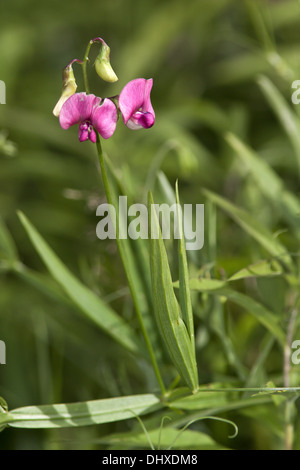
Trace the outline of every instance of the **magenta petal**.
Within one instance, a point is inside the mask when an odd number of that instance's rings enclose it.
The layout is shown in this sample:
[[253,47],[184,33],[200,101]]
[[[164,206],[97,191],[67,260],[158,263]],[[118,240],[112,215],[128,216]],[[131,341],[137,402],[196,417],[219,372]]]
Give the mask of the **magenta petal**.
[[79,136],[79,141],[82,142],[87,141],[89,137],[89,127],[87,123],[82,123],[79,125],[78,138]]
[[69,98],[64,104],[61,109],[59,116],[59,120],[60,124],[63,129],[68,129],[69,127],[89,119],[91,115],[94,106],[100,102],[100,98],[99,98],[92,94],[87,95],[87,94],[83,92],[81,93],[76,93]]
[[133,115],[128,121],[126,125],[129,128],[133,130],[137,130],[143,128],[147,129],[148,128],[152,127],[155,121],[155,117],[151,113],[145,112],[146,113],[140,112],[139,111],[133,114]]
[[[130,82],[124,87],[120,94],[119,99],[119,107],[125,124],[127,125],[128,121],[132,118],[134,119],[134,114],[137,112],[148,113],[153,116],[153,124],[155,119],[155,115],[154,110],[151,103],[150,96],[151,91],[153,83],[152,79],[148,80],[141,78],[130,81]],[[130,127],[130,124],[127,126]],[[144,127],[143,125],[140,127]]]
[[100,105],[96,105],[93,109],[91,118],[91,122],[93,126],[99,133],[104,139],[110,138],[113,134],[116,128],[117,118],[117,109],[114,103],[109,99],[107,98],[102,101]]
[[89,138],[92,143],[96,143],[97,139],[97,137],[96,133],[94,129],[91,129],[89,136]]

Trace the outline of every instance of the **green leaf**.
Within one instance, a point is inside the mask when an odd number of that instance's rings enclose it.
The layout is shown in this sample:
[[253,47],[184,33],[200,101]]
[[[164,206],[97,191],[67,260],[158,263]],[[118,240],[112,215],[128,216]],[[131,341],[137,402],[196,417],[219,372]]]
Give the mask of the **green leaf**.
[[131,448],[136,449],[140,448],[145,449],[149,448],[149,439],[155,449],[160,450],[162,449],[167,450],[177,449],[184,450],[184,449],[191,450],[223,450],[227,449],[223,445],[219,444],[211,437],[209,435],[199,431],[183,430],[177,429],[170,427],[166,427],[161,429],[160,428],[147,432],[147,434],[140,432],[118,434],[114,434],[100,439],[100,443],[110,445],[110,450],[114,449],[119,450]]
[[[121,238],[117,236],[116,241],[123,264],[124,269],[135,305],[140,315],[139,319],[142,321],[148,336],[154,349],[156,355],[160,358],[160,353],[157,329],[154,327],[155,323],[151,313],[153,308],[152,301],[151,283],[148,250],[145,244],[146,240],[139,238],[132,240],[128,238]],[[119,196],[126,196],[128,199],[128,205],[134,204],[133,195],[128,190],[126,184],[128,177],[126,179],[126,173],[122,167],[121,178],[117,173],[110,159],[106,159],[105,162],[109,169],[110,183],[109,187],[110,191],[111,201],[116,210],[116,234],[118,231],[118,227],[121,222],[119,216]],[[127,231],[128,227],[123,222],[123,230]]]
[[[196,290],[200,292],[208,292],[212,291],[212,292],[216,291],[227,286],[227,282],[215,279],[200,277],[198,278],[191,278],[189,281],[189,285],[191,290]],[[173,284],[174,288],[179,288],[179,281],[175,281]]]
[[18,259],[18,255],[16,247],[14,242],[3,220],[0,215],[0,256],[4,255],[5,257],[12,261],[16,260]]
[[74,304],[66,294],[60,285],[47,274],[40,273],[30,269],[26,266],[21,263],[16,263],[13,268],[13,272],[30,285],[42,292],[48,297],[58,301],[69,306],[74,306]]
[[228,394],[225,389],[224,392],[216,391],[213,390],[213,386],[210,390],[201,391],[201,386],[198,392],[187,397],[173,401],[170,404],[171,408],[186,410],[201,410],[215,408],[224,406],[230,402],[228,398]]
[[[165,388],[158,365],[158,361],[161,355],[161,349],[157,330],[154,326],[154,320],[151,314],[153,308],[151,292],[151,281],[149,273],[149,257],[145,257],[145,247],[141,240],[135,240],[135,246],[131,245],[131,240],[128,240],[127,235],[124,237],[119,236],[121,230],[125,235],[128,229],[127,224],[124,219],[124,212],[122,210],[119,218],[120,208],[120,202],[119,195],[124,191],[123,186],[123,182],[118,178],[111,162],[109,164],[112,180],[110,181],[106,171],[105,162],[99,135],[97,138],[97,150],[107,199],[109,204],[112,204],[116,211],[115,230],[116,228],[116,241],[128,282],[138,320],[156,376],[158,382],[161,390],[164,394]],[[127,222],[127,214],[125,218]]]
[[278,276],[283,274],[279,264],[272,260],[271,261],[267,260],[263,260],[254,264],[247,266],[249,267],[244,268],[237,272],[229,278],[229,281],[233,281],[241,279],[249,278],[254,277],[265,277]]
[[179,197],[178,186],[178,182],[176,182],[176,192],[177,214],[178,233],[179,237],[178,246],[179,272],[179,286],[180,306],[183,318],[187,326],[188,332],[191,340],[192,348],[195,349],[194,325],[193,314],[190,289],[189,284],[189,275],[185,243],[183,227],[182,214]]
[[30,406],[15,409],[4,415],[0,415],[0,425],[7,424],[12,427],[19,428],[34,428],[38,429],[45,428],[56,428],[86,426],[114,422],[134,418],[135,416],[153,412],[163,406],[157,396],[152,394],[146,394],[144,395],[139,395],[113,398],[82,402],[67,404],[46,405],[38,406]]
[[258,78],[257,82],[264,95],[267,99],[273,110],[277,116],[282,126],[285,130],[294,149],[298,164],[300,170],[300,122],[298,117],[292,109],[287,103],[285,99],[274,85],[266,76],[263,75]]
[[255,152],[243,143],[234,135],[229,133],[226,137],[226,140],[246,166],[252,175],[261,191],[270,201],[275,207],[280,209],[283,217],[287,220],[287,222],[299,230],[300,226],[300,203],[297,197],[285,188],[282,180],[268,164]]
[[250,313],[263,325],[271,332],[283,347],[284,347],[286,339],[285,334],[279,324],[280,319],[276,316],[269,310],[260,303],[248,296],[244,294],[238,292],[231,289],[225,289],[222,293],[225,297],[246,310],[246,311]]
[[193,390],[197,389],[198,379],[197,368],[195,354],[190,337],[185,324],[182,318],[179,305],[173,289],[172,279],[167,256],[161,233],[157,216],[154,210],[154,201],[151,193],[149,193],[148,204],[149,223],[150,233],[150,261],[152,285],[156,319],[160,332],[169,352],[172,360],[179,373],[189,387]]
[[29,221],[23,213],[19,213],[20,219],[31,241],[54,279],[55,279],[75,305],[79,308],[84,315],[94,322],[99,327],[119,343],[129,350],[134,353],[139,353],[143,352],[143,348],[134,332],[126,322],[112,309],[102,301],[99,297],[80,282],[68,269],[60,260]]
[[248,376],[248,369],[243,363],[242,359],[239,354],[236,347],[233,342],[232,336],[228,334],[227,315],[227,306],[225,303],[223,298],[215,296],[213,299],[208,299],[208,303],[212,304],[211,311],[208,319],[209,323],[208,326],[211,331],[218,336],[219,340],[223,347],[227,362],[233,370],[235,370],[238,377],[243,384]]
[[[283,347],[285,344],[285,335],[279,324],[279,318],[276,316],[269,310],[257,301],[246,295],[232,289],[223,284],[223,287],[218,280],[211,279],[210,281],[209,290],[204,290],[202,279],[190,279],[190,288],[197,291],[220,295],[235,303],[250,313],[273,334]],[[212,288],[215,283],[215,289]]]
[[228,213],[239,226],[252,237],[269,253],[279,262],[292,271],[294,268],[292,260],[286,249],[273,234],[268,231],[264,226],[260,224],[256,218],[252,216],[246,211],[236,206],[222,197],[208,190],[203,190],[204,194],[219,207]]
[[[8,406],[5,400],[0,396],[0,417],[2,413],[3,414],[6,414],[8,410]],[[0,419],[0,432],[4,430],[6,426],[5,424],[3,425],[1,425],[1,417]]]

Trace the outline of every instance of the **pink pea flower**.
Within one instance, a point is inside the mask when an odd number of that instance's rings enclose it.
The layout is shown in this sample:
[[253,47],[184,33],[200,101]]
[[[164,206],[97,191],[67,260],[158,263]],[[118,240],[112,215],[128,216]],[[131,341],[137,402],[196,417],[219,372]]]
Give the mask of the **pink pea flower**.
[[95,130],[105,139],[111,138],[115,130],[117,121],[117,109],[114,103],[109,99],[102,99],[92,94],[87,94],[84,92],[73,94],[62,106],[59,116],[59,121],[62,128],[67,129],[72,126],[78,124],[79,126],[79,141],[81,142],[89,140],[95,144],[97,138]]
[[152,127],[155,121],[155,113],[151,104],[150,95],[153,83],[153,79],[147,79],[139,78],[131,81],[124,87],[120,94],[118,103],[123,119],[125,125],[129,128],[133,130]]

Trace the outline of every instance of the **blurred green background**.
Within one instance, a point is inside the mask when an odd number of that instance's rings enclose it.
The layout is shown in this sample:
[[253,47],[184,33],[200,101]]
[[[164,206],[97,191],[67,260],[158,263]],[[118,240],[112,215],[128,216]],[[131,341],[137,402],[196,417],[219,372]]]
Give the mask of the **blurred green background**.
[[[44,273],[45,269],[30,243],[16,215],[17,209],[23,211],[70,269],[131,322],[136,322],[125,278],[114,241],[102,242],[96,239],[96,208],[104,199],[104,191],[98,169],[95,149],[92,144],[78,142],[76,128],[63,131],[51,112],[61,93],[61,69],[74,58],[82,59],[89,40],[100,35],[111,47],[111,62],[120,80],[111,86],[98,78],[92,67],[88,67],[91,91],[100,96],[114,96],[131,78],[153,78],[152,102],[156,113],[156,125],[149,131],[131,132],[120,121],[114,137],[102,144],[115,166],[123,169],[137,202],[145,202],[145,184],[155,166],[163,170],[172,185],[179,178],[182,203],[204,203],[202,188],[209,188],[247,209],[272,231],[286,229],[281,217],[265,200],[224,139],[226,131],[232,131],[258,152],[283,179],[289,189],[298,195],[299,185],[297,162],[290,142],[257,84],[258,73],[266,74],[290,103],[292,81],[300,77],[300,45],[299,40],[300,2],[296,0],[203,0],[184,2],[180,0],[107,0],[38,2],[34,0],[0,0],[0,79],[6,83],[6,105],[0,105],[0,213],[15,241],[21,261],[31,269]],[[128,355],[72,308],[51,298],[20,277],[3,269],[0,278],[0,337],[7,345],[7,365],[0,366],[0,393],[12,408],[26,405],[76,401],[151,391],[157,386],[151,370]],[[108,432],[127,429],[125,423],[117,425],[47,432],[26,431],[9,429],[0,434],[0,449],[83,448],[101,448],[97,440]],[[229,275],[257,259],[257,248],[233,222],[220,212],[216,250],[219,266]],[[203,315],[198,331],[200,383],[234,375],[220,344]],[[236,316],[229,326],[236,351],[246,368],[252,366],[260,344],[261,332],[252,316]],[[255,416],[234,416],[240,425],[240,436],[231,444],[239,448],[268,448],[274,445],[270,416],[264,420],[263,411]],[[282,359],[275,348],[267,370],[276,377],[282,370]],[[194,254],[195,267],[199,268],[211,258],[206,244],[202,251]],[[281,300],[280,279],[277,287],[272,283],[270,302],[279,307]],[[282,236],[290,251],[298,248],[293,238],[284,232]],[[79,92],[83,89],[80,66],[74,66]],[[221,431],[216,431],[212,424],[211,428],[222,441]]]

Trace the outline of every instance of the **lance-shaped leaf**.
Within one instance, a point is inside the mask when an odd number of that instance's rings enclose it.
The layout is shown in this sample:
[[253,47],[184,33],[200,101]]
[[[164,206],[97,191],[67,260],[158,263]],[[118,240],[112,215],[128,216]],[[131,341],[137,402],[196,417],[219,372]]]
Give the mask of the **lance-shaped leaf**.
[[219,195],[205,189],[203,192],[209,200],[213,201],[218,207],[222,209],[247,233],[252,237],[270,254],[287,269],[292,272],[294,269],[293,262],[285,246],[281,244],[279,240],[263,225],[258,220],[243,209],[236,206],[231,202]]
[[15,409],[6,413],[0,414],[0,427],[6,425],[17,428],[59,428],[85,426],[93,425],[131,419],[138,415],[149,413],[155,411],[163,406],[158,397],[152,394],[139,395],[104,399],[74,403],[23,407]]
[[[227,283],[212,279],[208,280],[196,278],[191,279],[189,284],[192,291],[204,292],[208,294],[221,296],[240,306],[255,317],[278,341],[284,348],[285,340],[285,335],[283,329],[281,328],[279,318],[272,312],[262,304],[248,296],[235,290],[230,288]],[[179,281],[173,284],[175,288],[179,288]]]
[[164,245],[157,215],[154,209],[153,195],[149,192],[148,201],[149,227],[150,229],[150,259],[152,286],[156,320],[161,334],[173,362],[179,373],[189,387],[194,391],[198,385],[198,378],[195,354],[190,336],[183,320],[178,302],[174,292],[171,274],[166,251]]
[[257,82],[261,90],[264,94],[269,103],[280,122],[288,137],[294,149],[295,153],[298,162],[298,166],[300,169],[300,122],[298,116],[288,104],[285,99],[274,84],[266,77],[266,76],[262,75],[258,77]]
[[275,276],[279,276],[283,274],[280,264],[274,260],[268,261],[270,260],[262,260],[258,262],[248,266],[240,270],[234,274],[229,278],[229,281],[233,281],[241,279],[250,278],[271,277]]
[[300,229],[300,203],[298,197],[286,188],[283,181],[281,179],[266,161],[262,159],[260,155],[247,146],[233,134],[229,133],[226,136],[226,140],[235,152],[238,157],[242,160],[248,170],[252,175],[257,185],[262,192],[276,208],[280,209],[282,215],[290,225],[297,229],[298,234]]
[[177,223],[178,227],[178,233],[179,237],[178,242],[178,250],[179,272],[179,284],[180,306],[182,313],[183,318],[187,325],[188,331],[190,336],[193,350],[195,346],[194,330],[193,315],[191,297],[190,289],[189,284],[189,276],[188,267],[185,244],[182,215],[182,210],[180,204],[178,188],[178,182],[176,182]]
[[12,261],[18,259],[18,256],[16,248],[13,240],[4,222],[0,216],[0,257],[8,259],[7,258]]
[[130,351],[134,353],[144,353],[144,349],[132,328],[109,306],[102,301],[98,296],[79,281],[62,262],[53,251],[29,221],[24,214],[19,213],[20,219],[30,239],[52,276],[62,288],[72,302],[87,317],[94,322],[104,331]]
[[[0,395],[0,415],[3,414],[7,413],[8,409],[8,407],[6,402]],[[1,417],[0,420],[0,432],[4,430],[6,426],[6,424],[1,425]]]

